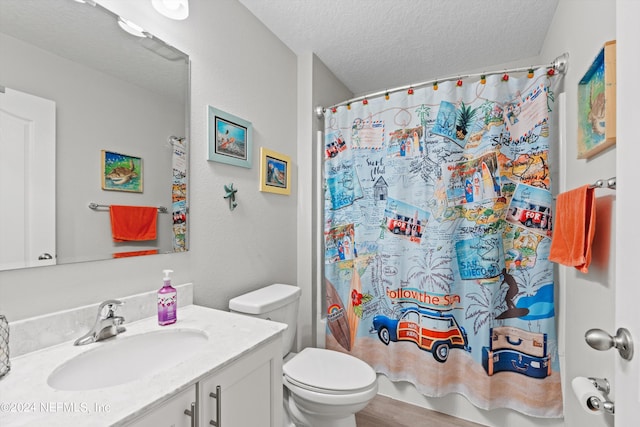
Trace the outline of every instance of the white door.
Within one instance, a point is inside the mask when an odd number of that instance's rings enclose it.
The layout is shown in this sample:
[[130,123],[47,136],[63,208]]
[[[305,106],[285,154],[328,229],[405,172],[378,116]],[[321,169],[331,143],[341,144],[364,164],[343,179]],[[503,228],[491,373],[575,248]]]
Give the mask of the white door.
[[0,237],[0,270],[55,264],[55,102],[5,87],[0,93]]
[[640,231],[639,223],[640,201],[637,187],[640,176],[640,135],[638,123],[640,116],[640,80],[638,74],[640,67],[640,30],[637,19],[640,14],[640,0],[618,0],[616,4],[617,60],[617,135],[616,154],[617,158],[616,223],[616,328],[624,327],[630,331],[634,341],[635,353],[631,361],[625,361],[616,355],[614,389],[615,413],[615,425],[619,427],[637,426],[640,418],[640,305],[640,276],[638,268],[640,261],[639,257]]

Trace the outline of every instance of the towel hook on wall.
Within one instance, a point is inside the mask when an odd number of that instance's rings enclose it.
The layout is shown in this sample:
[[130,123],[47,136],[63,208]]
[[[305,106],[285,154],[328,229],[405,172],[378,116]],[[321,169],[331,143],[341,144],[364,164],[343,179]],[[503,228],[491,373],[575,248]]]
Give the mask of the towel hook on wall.
[[229,208],[232,212],[237,206],[237,202],[235,200],[235,196],[238,190],[233,187],[233,182],[228,185],[224,185],[225,194],[224,198],[229,200]]

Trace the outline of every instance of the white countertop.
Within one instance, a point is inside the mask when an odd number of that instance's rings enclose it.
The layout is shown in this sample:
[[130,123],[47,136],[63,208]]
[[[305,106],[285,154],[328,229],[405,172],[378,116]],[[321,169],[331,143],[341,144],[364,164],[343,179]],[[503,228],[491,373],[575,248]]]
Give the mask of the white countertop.
[[[72,341],[33,352],[11,359],[11,371],[0,380],[0,423],[3,427],[16,426],[83,426],[94,426],[123,425],[150,409],[158,406],[175,393],[185,389],[211,373],[221,369],[258,346],[277,338],[287,325],[228,312],[192,305],[178,309],[178,320],[174,325],[158,326],[156,316],[125,324],[127,331],[112,339],[82,346],[74,346]],[[120,385],[95,390],[75,391],[54,390],[47,383],[47,379],[54,369],[71,358],[122,337],[127,337],[148,332],[183,328],[205,331],[209,338],[205,348],[166,371]]]

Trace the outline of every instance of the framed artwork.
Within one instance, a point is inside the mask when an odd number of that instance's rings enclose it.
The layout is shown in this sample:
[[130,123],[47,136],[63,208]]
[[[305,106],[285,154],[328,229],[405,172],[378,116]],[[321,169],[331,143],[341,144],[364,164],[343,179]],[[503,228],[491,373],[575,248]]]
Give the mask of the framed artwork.
[[108,190],[143,193],[143,163],[141,158],[124,154],[117,153],[105,150],[102,150],[102,175],[102,190]]
[[208,105],[208,154],[208,160],[225,163],[248,168],[252,168],[252,124],[245,120],[217,109]]
[[615,40],[606,43],[578,85],[578,159],[587,159],[592,157],[616,143],[616,44]]
[[260,180],[260,191],[280,194],[289,195],[291,190],[290,185],[291,164],[290,157],[280,153],[261,147]]

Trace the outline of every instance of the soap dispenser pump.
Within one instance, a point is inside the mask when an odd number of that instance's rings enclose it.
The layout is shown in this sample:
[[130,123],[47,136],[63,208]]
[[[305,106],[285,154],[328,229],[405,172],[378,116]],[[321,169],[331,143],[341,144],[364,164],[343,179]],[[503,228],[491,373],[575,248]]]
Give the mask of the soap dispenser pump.
[[163,287],[157,292],[158,302],[158,324],[163,326],[175,323],[177,319],[177,290],[171,286],[171,281],[170,274],[174,270],[163,270],[164,275],[163,280]]

